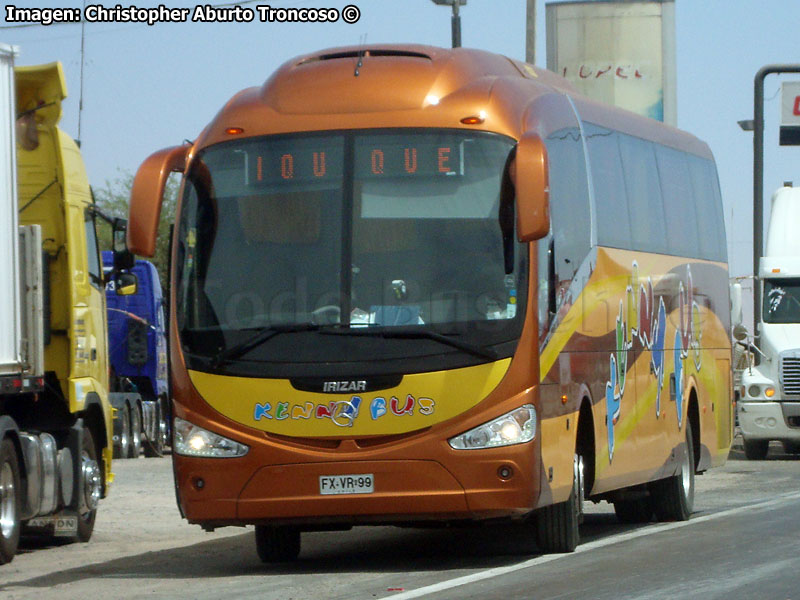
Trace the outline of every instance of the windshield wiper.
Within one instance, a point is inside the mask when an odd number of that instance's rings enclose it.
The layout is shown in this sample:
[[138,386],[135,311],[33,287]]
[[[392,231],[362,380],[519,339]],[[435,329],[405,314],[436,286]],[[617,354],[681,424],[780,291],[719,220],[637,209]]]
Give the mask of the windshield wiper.
[[267,326],[260,330],[250,337],[235,345],[223,350],[212,359],[211,366],[217,368],[226,362],[242,356],[254,348],[264,343],[270,339],[280,334],[310,331],[316,331],[320,329],[320,325],[315,323],[307,322],[302,323],[275,325]]
[[410,329],[394,327],[389,328],[383,327],[378,328],[374,327],[354,327],[339,329],[321,330],[320,334],[374,337],[382,337],[388,339],[429,339],[455,348],[477,357],[493,361],[498,360],[498,355],[494,350],[474,344],[456,339],[450,336],[425,329]]

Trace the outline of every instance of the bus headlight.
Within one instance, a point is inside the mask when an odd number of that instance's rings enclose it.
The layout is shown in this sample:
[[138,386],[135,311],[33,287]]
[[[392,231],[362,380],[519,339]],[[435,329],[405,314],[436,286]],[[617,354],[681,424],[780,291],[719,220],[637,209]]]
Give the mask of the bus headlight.
[[180,455],[195,457],[217,458],[240,457],[246,455],[250,447],[204,429],[185,420],[175,417],[174,422],[174,451]]
[[537,420],[535,407],[529,403],[515,410],[448,440],[451,447],[458,450],[480,449],[505,446],[528,442],[536,436]]

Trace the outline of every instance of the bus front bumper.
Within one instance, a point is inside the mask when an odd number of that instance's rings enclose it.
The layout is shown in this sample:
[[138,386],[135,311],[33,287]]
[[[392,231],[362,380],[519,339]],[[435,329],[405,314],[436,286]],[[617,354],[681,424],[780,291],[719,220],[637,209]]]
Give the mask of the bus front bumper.
[[[535,507],[538,496],[538,464],[534,470],[530,446],[523,444],[512,452],[491,452],[456,462],[449,469],[439,461],[422,459],[356,460],[271,465],[256,468],[242,481],[235,481],[240,469],[226,468],[227,460],[201,459],[174,456],[182,511],[189,521],[206,527],[274,523],[297,523],[310,529],[326,524],[397,523],[421,521],[451,521],[522,517]],[[371,476],[374,488],[368,493],[324,493],[322,478],[352,476]]]

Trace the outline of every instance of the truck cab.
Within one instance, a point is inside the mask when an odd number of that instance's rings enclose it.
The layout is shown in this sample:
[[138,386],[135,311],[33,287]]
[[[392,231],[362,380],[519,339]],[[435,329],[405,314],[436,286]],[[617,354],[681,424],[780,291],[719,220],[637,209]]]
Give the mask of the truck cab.
[[[109,355],[111,371],[110,389],[113,393],[111,401],[116,411],[114,427],[115,457],[136,457],[142,447],[146,456],[160,456],[168,439],[169,405],[165,303],[158,272],[154,264],[139,258],[130,270],[137,282],[135,294],[121,294],[115,281],[110,279],[106,285],[109,337]],[[114,267],[114,256],[112,251],[102,251],[104,272],[110,273]]]
[[757,364],[743,370],[738,415],[746,456],[751,459],[763,459],[767,455],[770,441],[780,441],[788,453],[800,453],[800,240],[797,235],[796,224],[800,216],[800,189],[787,185],[773,193],[771,213],[764,256],[761,258],[756,286],[761,296],[762,313],[756,316],[759,339],[755,355]]

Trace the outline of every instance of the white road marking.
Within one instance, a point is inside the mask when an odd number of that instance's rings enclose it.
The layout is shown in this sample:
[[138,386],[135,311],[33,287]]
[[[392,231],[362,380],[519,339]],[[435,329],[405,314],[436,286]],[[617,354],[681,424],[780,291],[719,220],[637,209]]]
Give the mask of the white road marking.
[[504,567],[499,567],[444,581],[434,584],[394,595],[386,596],[394,600],[403,600],[421,597],[476,582],[497,577],[528,568],[533,567],[630,540],[678,528],[694,525],[721,518],[755,510],[772,508],[776,506],[800,499],[800,492],[794,492],[780,495],[772,499],[719,512],[692,518],[687,521],[673,522],[650,526],[587,543],[577,547],[574,553],[544,555],[519,563]]

